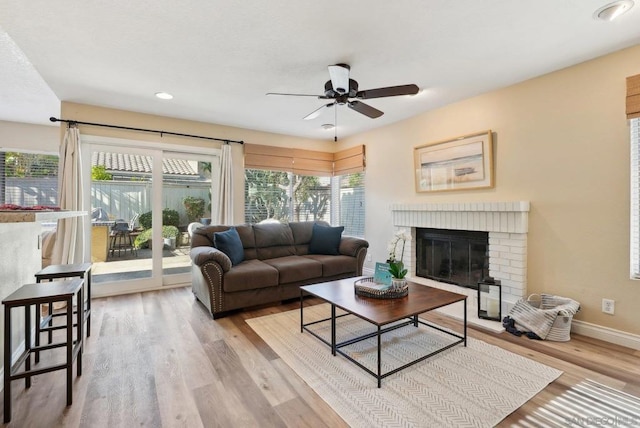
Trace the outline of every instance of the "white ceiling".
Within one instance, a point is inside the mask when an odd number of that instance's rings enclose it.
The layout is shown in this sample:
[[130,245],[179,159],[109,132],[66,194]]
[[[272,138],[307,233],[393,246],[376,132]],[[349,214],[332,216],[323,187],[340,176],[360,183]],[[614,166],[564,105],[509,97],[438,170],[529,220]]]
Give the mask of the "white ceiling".
[[[59,116],[59,101],[69,101],[299,136],[332,139],[333,131],[323,131],[320,124],[334,122],[331,108],[316,119],[304,122],[302,118],[324,103],[316,98],[265,96],[267,92],[322,94],[330,64],[350,63],[352,76],[363,89],[414,83],[424,90],[419,95],[367,100],[370,105],[385,112],[381,118],[371,119],[342,106],[338,108],[338,134],[343,137],[385,125],[468,97],[499,88],[640,43],[640,3],[613,23],[595,20],[592,14],[609,0],[396,0],[340,0],[306,1],[299,0],[239,1],[205,0],[121,0],[103,1],[61,0],[0,0],[0,120],[47,124],[49,116]],[[158,100],[153,94],[162,90],[174,95],[173,101]]]

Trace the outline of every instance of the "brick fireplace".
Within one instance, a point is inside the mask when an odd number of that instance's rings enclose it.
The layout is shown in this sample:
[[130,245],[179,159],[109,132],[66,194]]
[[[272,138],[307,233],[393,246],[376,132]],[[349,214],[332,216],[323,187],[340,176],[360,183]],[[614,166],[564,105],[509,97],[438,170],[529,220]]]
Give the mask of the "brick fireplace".
[[413,240],[408,255],[405,251],[405,263],[411,278],[416,280],[416,251],[415,246],[416,228],[424,228],[489,232],[489,275],[501,281],[503,297],[503,313],[507,311],[517,300],[527,295],[527,246],[529,201],[524,201],[510,202],[435,203],[415,204],[395,204],[391,205],[393,225],[398,229],[410,229]]

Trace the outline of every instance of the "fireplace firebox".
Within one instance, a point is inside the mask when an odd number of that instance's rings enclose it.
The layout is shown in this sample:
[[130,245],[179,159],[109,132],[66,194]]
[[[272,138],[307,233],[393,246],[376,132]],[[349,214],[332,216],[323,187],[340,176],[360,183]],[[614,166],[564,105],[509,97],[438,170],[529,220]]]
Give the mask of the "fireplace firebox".
[[477,289],[478,283],[484,278],[489,276],[488,232],[422,228],[416,228],[416,275],[427,278],[471,288]]

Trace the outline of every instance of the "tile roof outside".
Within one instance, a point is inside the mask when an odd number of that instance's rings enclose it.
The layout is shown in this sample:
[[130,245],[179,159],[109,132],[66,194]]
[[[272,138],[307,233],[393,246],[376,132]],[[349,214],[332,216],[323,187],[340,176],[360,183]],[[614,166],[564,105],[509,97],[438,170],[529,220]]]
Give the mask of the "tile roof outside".
[[[107,171],[120,172],[133,172],[150,174],[152,171],[152,160],[151,156],[136,155],[130,154],[102,152],[94,152],[92,156],[92,166],[104,166]],[[199,176],[198,172],[192,166],[189,161],[181,159],[163,159],[163,174],[179,175],[186,176]]]

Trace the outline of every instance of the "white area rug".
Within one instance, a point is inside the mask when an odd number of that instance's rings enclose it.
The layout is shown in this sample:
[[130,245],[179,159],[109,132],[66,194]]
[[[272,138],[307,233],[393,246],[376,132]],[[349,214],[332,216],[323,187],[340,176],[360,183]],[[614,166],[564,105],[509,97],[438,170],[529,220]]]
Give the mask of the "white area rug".
[[[490,427],[495,425],[531,398],[563,372],[480,341],[468,337],[468,346],[458,345],[424,361],[383,379],[380,390],[375,378],[342,356],[333,357],[328,346],[307,332],[300,334],[300,310],[293,311],[247,320],[249,324],[272,349],[352,427]],[[429,328],[408,326],[383,335],[383,373],[428,353],[428,349],[435,349],[456,339]],[[353,316],[347,316],[337,320],[337,342],[363,333],[374,331],[375,327]],[[343,349],[364,365],[376,371],[376,338]],[[330,305],[324,304],[304,308],[305,323],[328,317],[330,313]],[[314,326],[315,332],[328,339],[330,335],[330,325],[326,322]]]

